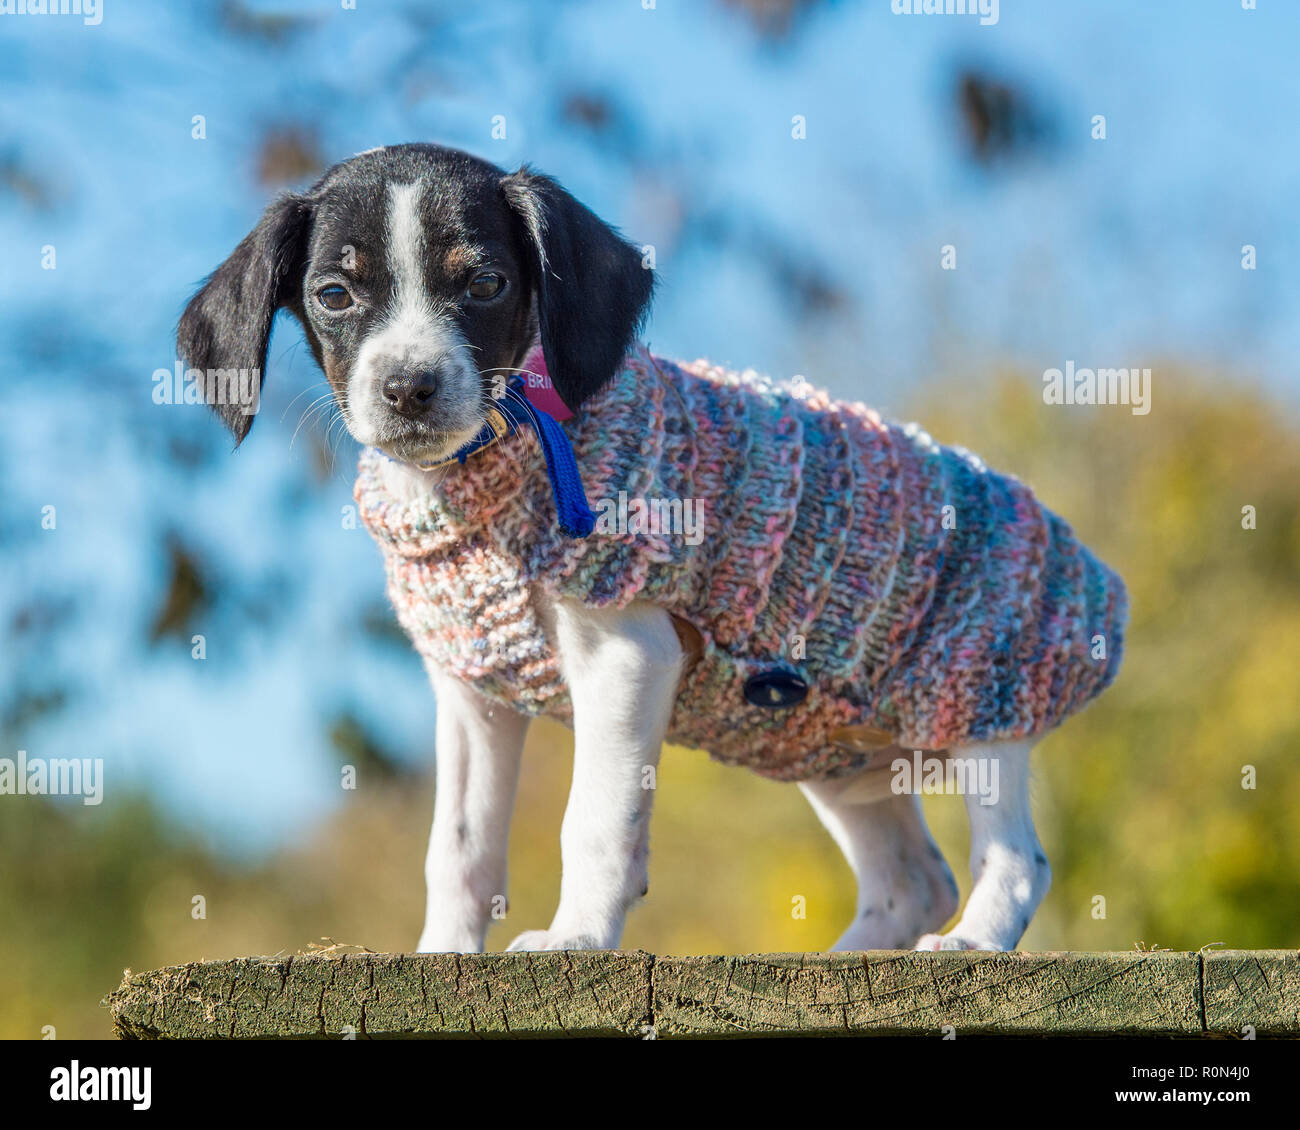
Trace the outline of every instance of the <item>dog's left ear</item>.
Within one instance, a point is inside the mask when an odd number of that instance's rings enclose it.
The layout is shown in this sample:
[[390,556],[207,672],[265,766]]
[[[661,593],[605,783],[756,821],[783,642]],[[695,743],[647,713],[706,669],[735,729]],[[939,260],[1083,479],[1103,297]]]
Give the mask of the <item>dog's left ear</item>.
[[519,217],[534,261],[540,334],[548,372],[559,396],[571,410],[600,390],[615,374],[644,319],[654,286],[653,271],[643,266],[641,253],[551,178],[524,168],[503,178],[502,188],[512,209]]

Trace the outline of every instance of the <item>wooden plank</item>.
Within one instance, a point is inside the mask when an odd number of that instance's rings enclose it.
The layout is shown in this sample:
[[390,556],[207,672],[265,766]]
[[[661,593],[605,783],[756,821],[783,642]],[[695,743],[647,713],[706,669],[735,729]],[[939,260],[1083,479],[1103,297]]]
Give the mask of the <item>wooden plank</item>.
[[1250,951],[1208,950],[1203,955],[1204,1000],[1206,1029],[1213,1034],[1237,1037],[1279,1035],[1300,1036],[1300,950],[1268,950]]
[[634,951],[464,955],[345,954],[203,962],[129,975],[107,1001],[119,1036],[126,1039],[379,1038],[606,1036],[679,1039],[783,1035],[1044,1036],[1054,1035],[1237,1036],[1244,1034],[1300,1036],[1300,951],[1061,953],[885,952],[662,957]]
[[1200,1035],[1198,955],[1177,953],[919,953],[892,952],[758,955],[737,957],[658,958],[654,970],[654,1022],[659,1038],[758,1035],[904,1034],[929,1036],[980,1034],[1021,1035],[1076,1034],[1135,1035]]
[[649,1020],[651,956],[643,953],[606,951],[520,954],[354,954],[196,963],[127,976],[107,1001],[119,1036],[126,1039],[246,1038],[398,1038],[452,1036],[474,1038],[638,1035]]

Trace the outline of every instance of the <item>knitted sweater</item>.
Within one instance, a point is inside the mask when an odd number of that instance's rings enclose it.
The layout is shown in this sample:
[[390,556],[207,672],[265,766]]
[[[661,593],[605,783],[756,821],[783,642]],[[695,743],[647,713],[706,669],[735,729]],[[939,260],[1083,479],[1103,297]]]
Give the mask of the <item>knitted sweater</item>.
[[[363,519],[384,552],[389,592],[401,623],[426,661],[527,714],[572,719],[561,667],[534,608],[536,589],[599,607],[648,600],[698,628],[704,650],[679,687],[668,739],[778,779],[803,780],[854,771],[870,756],[843,743],[843,727],[867,726],[884,731],[900,746],[925,751],[1038,734],[1077,710],[1112,681],[1120,663],[1127,602],[1124,587],[1021,482],[992,471],[962,449],[940,446],[916,426],[887,423],[866,407],[780,389],[752,374],[733,374],[705,362],[677,365],[636,348],[614,380],[565,424],[593,508],[608,515],[620,500],[696,500],[703,508],[703,537],[601,523],[587,539],[568,538],[556,528],[554,504],[536,438],[526,430],[447,468],[433,493],[412,503],[386,491],[380,452],[364,451],[355,493]],[[772,670],[800,677],[807,697],[783,709],[754,704],[744,694],[747,679]]]

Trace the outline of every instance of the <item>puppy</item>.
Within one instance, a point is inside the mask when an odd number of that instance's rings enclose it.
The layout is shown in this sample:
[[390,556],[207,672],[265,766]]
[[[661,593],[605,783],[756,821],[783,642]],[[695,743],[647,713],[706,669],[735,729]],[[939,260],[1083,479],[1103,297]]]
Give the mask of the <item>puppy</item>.
[[[426,144],[373,149],[331,169],[307,193],[282,196],[191,300],[180,322],[177,346],[238,441],[249,432],[256,402],[226,395],[231,371],[261,373],[276,310],[296,315],[350,431],[365,448],[356,498],[384,555],[390,597],[428,668],[437,697],[437,786],[420,951],[478,951],[505,887],[508,828],[528,718],[546,712],[575,730],[574,781],[561,832],[563,871],[559,903],[549,927],[519,934],[510,949],[617,948],[630,904],[647,891],[648,828],[656,762],[666,737],[800,787],[848,860],[858,883],[857,913],[834,948],[1015,948],[1051,877],[1029,813],[1029,753],[1037,737],[1099,693],[1117,673],[1127,606],[1122,583],[1018,482],[864,408],[701,363],[676,366],[635,343],[654,285],[639,252],[553,181],[526,168],[510,174],[466,154]],[[957,887],[923,820],[918,793],[937,784],[964,793],[971,826],[972,894],[956,925]],[[704,518],[695,538],[682,524],[687,512]]]

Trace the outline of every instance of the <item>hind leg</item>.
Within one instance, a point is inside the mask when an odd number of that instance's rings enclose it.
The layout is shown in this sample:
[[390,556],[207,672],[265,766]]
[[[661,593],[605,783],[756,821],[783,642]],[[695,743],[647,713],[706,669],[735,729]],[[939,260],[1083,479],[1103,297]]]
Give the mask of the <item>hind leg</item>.
[[958,909],[958,891],[951,872],[925,824],[918,796],[889,794],[882,799],[852,799],[852,780],[800,783],[801,790],[847,859],[859,886],[855,918],[834,945],[833,950],[911,949],[923,933],[940,928]]
[[1050,884],[1050,867],[1036,836],[1029,804],[1029,755],[1033,741],[971,747],[951,755],[955,758],[992,760],[998,764],[996,803],[987,804],[973,791],[965,796],[971,831],[971,869],[974,885],[961,919],[948,934],[922,937],[915,948],[928,950],[953,949],[1014,950]]

